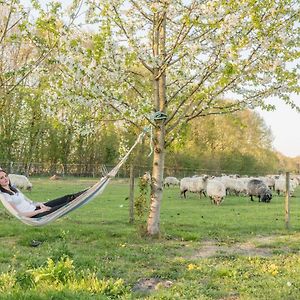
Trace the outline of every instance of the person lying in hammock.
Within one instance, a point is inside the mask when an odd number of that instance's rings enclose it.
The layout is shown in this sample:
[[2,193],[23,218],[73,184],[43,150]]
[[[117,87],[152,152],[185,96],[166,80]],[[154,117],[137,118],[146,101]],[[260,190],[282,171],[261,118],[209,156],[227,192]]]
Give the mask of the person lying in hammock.
[[46,202],[33,202],[29,200],[17,189],[11,185],[10,181],[6,172],[2,169],[0,169],[0,191],[4,196],[6,201],[17,211],[19,215],[27,217],[35,218],[44,216],[53,212],[75,199],[78,196],[85,192],[86,190],[81,191],[73,194],[68,195]]

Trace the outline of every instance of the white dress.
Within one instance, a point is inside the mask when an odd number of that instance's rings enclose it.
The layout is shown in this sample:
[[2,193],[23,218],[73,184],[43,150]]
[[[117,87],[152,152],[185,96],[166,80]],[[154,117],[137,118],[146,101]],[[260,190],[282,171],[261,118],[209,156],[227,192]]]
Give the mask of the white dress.
[[13,204],[19,212],[24,213],[28,212],[32,212],[36,210],[36,207],[34,203],[26,199],[26,197],[19,191],[13,195],[10,195],[6,193],[2,193],[4,196],[7,202]]

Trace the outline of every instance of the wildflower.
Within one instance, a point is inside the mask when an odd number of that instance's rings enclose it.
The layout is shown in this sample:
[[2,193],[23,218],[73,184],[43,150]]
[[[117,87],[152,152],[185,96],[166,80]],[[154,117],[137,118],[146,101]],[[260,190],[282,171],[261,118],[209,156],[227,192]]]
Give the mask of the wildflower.
[[193,270],[198,269],[197,265],[193,264],[189,264],[187,269],[190,271]]
[[277,275],[279,271],[278,270],[278,266],[274,264],[271,264],[268,269],[269,273],[273,275],[273,276]]

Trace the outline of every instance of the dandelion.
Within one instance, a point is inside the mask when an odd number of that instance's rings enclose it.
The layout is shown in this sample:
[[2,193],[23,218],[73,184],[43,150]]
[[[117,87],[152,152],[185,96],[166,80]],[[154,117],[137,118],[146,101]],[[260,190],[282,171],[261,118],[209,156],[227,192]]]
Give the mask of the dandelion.
[[291,287],[292,285],[292,283],[288,281],[287,284],[288,287]]
[[196,264],[189,264],[187,268],[190,272],[192,270],[198,269],[198,268]]
[[271,264],[268,269],[269,273],[273,275],[274,276],[276,276],[277,275],[279,271],[278,270],[278,266],[274,264]]

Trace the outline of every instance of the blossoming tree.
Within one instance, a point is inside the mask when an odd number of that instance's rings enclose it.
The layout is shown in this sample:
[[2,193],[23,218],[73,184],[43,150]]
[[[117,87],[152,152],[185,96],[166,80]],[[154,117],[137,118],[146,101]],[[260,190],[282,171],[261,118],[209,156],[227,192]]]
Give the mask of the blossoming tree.
[[[290,95],[299,92],[299,67],[295,62],[299,57],[299,4],[294,0],[279,1],[275,0],[210,0],[206,1],[194,0],[139,0],[98,0],[86,2],[88,8],[87,21],[99,25],[96,34],[84,31],[72,32],[58,59],[64,79],[56,82],[51,91],[53,99],[53,89],[57,91],[54,98],[57,104],[63,95],[64,101],[89,105],[100,113],[110,112],[117,118],[141,128],[147,123],[153,127],[153,154],[150,209],[147,225],[148,234],[153,236],[160,233],[160,210],[163,193],[163,185],[165,150],[179,135],[182,130],[190,120],[213,114],[225,114],[248,108],[274,109],[274,99],[280,99],[299,110],[299,106],[291,100]],[[225,101],[225,97],[230,97],[233,101]],[[83,5],[77,1],[74,5]]]

